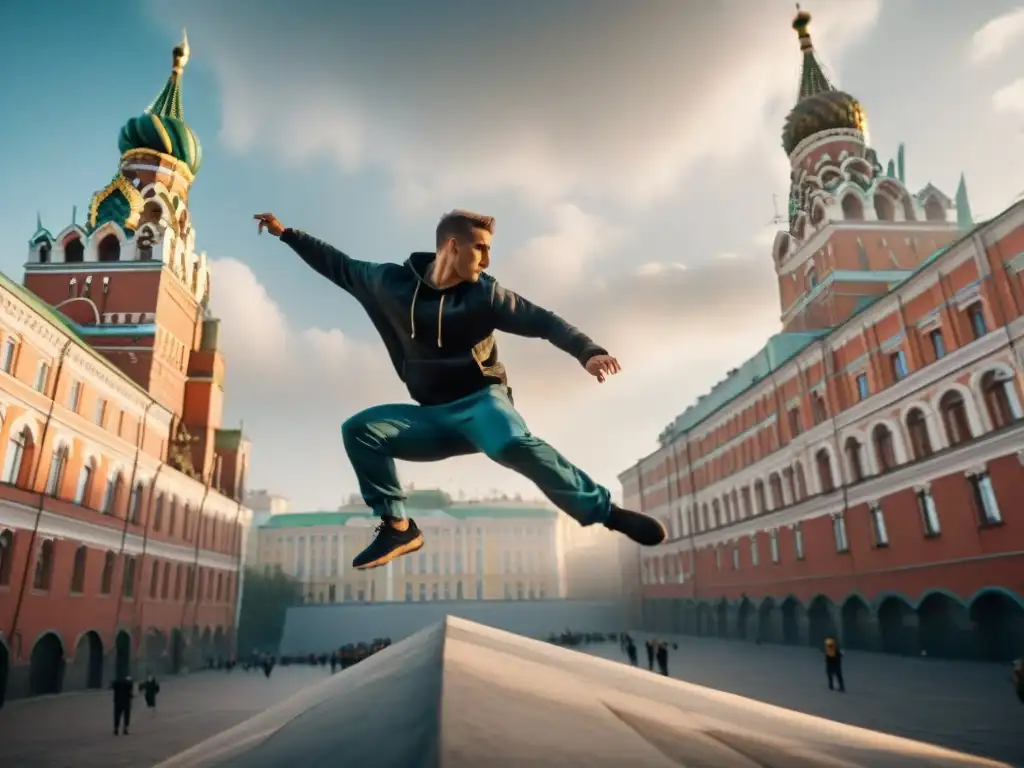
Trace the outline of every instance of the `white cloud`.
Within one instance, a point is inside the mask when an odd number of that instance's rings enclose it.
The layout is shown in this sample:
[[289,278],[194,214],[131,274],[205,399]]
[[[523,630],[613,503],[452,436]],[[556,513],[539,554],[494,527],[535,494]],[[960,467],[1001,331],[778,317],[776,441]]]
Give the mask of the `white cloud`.
[[1024,78],[1020,78],[998,90],[992,96],[993,107],[996,112],[1007,113],[1024,116]]
[[971,40],[970,57],[973,63],[978,64],[990,62],[1015,46],[1024,43],[1024,8],[1020,8],[992,19],[974,33]]
[[[681,176],[702,160],[735,161],[762,139],[765,111],[781,101],[790,102],[800,58],[782,5],[756,3],[742,13],[682,3],[649,4],[641,15],[627,4],[596,4],[585,14],[525,3],[489,11],[487,39],[477,40],[477,19],[441,5],[430,20],[419,14],[352,13],[336,6],[313,7],[286,23],[265,25],[265,3],[255,3],[251,12],[240,16],[211,3],[185,10],[196,53],[212,60],[223,87],[223,140],[240,151],[269,149],[281,162],[332,162],[344,171],[359,168],[383,169],[392,179],[395,199],[406,208],[486,191],[516,190],[532,202],[548,203],[584,195],[642,204],[674,190]],[[814,21],[815,41],[834,58],[875,22],[879,0],[848,0],[821,8]],[[369,44],[369,40],[392,39],[393,45]],[[445,44],[450,39],[465,40],[465,45]]]

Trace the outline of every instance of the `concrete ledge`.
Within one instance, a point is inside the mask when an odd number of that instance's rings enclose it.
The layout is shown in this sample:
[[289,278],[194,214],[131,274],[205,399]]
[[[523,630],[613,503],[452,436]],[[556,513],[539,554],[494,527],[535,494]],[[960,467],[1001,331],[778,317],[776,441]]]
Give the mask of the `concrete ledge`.
[[590,768],[676,768],[680,766],[811,768],[1006,767],[1002,763],[830,721],[660,676],[448,616],[445,622],[423,631],[271,709],[159,765],[164,766],[218,766],[235,768],[370,766],[374,768],[507,768],[586,765]]

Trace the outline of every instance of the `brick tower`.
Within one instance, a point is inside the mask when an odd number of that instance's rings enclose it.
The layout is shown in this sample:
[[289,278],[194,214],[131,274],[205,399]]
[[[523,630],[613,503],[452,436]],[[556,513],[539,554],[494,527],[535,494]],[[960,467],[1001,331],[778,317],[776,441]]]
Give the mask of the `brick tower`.
[[[54,238],[40,223],[31,239],[24,280],[26,287],[62,312],[79,335],[148,392],[153,399],[178,415],[171,441],[188,446],[192,464],[181,468],[231,493],[239,478],[223,477],[213,458],[216,444],[222,461],[245,445],[237,430],[221,430],[224,366],[217,344],[217,320],[207,315],[211,284],[206,255],[195,251],[195,238],[188,207],[189,192],[202,158],[200,142],[184,120],[181,97],[181,79],[190,54],[187,36],[173,49],[171,75],[150,106],[140,115],[129,119],[121,129],[118,143],[121,156],[118,170],[109,184],[93,195],[84,226],[74,221]],[[235,456],[229,463],[241,472],[245,457]],[[228,446],[235,435],[238,446]]]
[[810,14],[800,10],[793,22],[804,58],[797,102],[788,116],[783,131],[783,145],[792,165],[787,231],[778,232],[772,249],[778,281],[784,331],[808,331],[836,327],[889,291],[891,287],[973,227],[963,177],[954,201],[930,184],[914,195],[905,186],[903,147],[884,169],[875,150],[869,147],[866,114],[856,98],[834,87],[820,66],[809,34]]

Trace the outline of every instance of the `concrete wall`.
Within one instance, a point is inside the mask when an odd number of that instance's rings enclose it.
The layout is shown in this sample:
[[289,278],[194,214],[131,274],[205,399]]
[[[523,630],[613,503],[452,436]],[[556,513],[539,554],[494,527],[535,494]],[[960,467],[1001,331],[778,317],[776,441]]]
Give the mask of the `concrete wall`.
[[289,655],[328,651],[344,644],[369,641],[377,637],[388,637],[397,642],[450,615],[533,638],[544,638],[550,633],[566,630],[610,632],[623,631],[629,625],[627,604],[611,601],[553,600],[514,601],[489,600],[485,601],[441,601],[362,604],[308,605],[289,608],[280,648],[280,654]]

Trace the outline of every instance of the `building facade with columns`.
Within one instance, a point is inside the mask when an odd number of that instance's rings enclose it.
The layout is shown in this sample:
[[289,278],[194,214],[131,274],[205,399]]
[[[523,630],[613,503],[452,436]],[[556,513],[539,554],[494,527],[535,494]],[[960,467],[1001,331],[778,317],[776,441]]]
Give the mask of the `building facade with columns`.
[[816,645],[831,634],[850,648],[959,657],[1012,658],[1024,648],[1024,432],[1022,390],[1024,355],[1024,202],[1019,201],[986,222],[973,221],[964,178],[951,198],[930,183],[914,194],[906,186],[903,149],[885,165],[869,145],[864,111],[855,98],[835,88],[818,65],[809,33],[809,15],[801,12],[794,22],[804,59],[799,98],[784,126],[783,143],[792,167],[788,227],[777,234],[771,254],[778,279],[782,331],[665,428],[656,451],[620,475],[625,503],[663,518],[672,533],[667,544],[640,557],[644,622],[654,630]]
[[292,513],[273,516],[259,528],[259,564],[268,574],[276,568],[302,582],[307,603],[463,600],[534,600],[560,596],[556,527],[557,512],[549,507],[504,501],[454,502],[444,491],[410,491],[406,503],[409,513],[423,531],[425,543],[420,551],[401,558],[382,568],[358,571],[351,568],[351,560],[370,543],[379,520],[364,505],[345,505],[335,512]]
[[113,676],[149,668],[161,674],[200,664],[206,657],[228,654],[233,643],[241,559],[250,514],[242,502],[250,448],[240,430],[222,427],[224,362],[217,348],[218,322],[205,311],[211,285],[205,257],[194,250],[195,234],[189,219],[188,193],[201,159],[199,144],[181,115],[180,80],[189,52],[185,41],[174,49],[171,77],[144,114],[127,120],[120,134],[121,159],[112,181],[93,196],[85,222],[73,222],[55,234],[38,222],[30,241],[23,285],[0,274],[0,691],[0,699],[105,686]]

